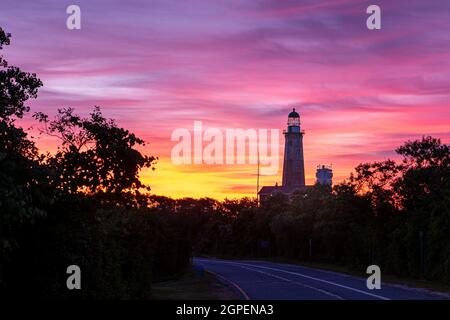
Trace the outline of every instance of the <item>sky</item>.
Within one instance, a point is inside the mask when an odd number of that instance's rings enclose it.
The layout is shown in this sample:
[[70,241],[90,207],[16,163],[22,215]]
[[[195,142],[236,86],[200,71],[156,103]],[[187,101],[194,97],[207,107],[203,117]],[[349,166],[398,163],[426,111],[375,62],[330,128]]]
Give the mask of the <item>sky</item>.
[[[441,138],[444,143],[450,143],[450,0],[434,0],[359,1],[353,0],[310,1],[292,0],[211,0],[155,1],[133,0],[60,0],[0,0],[0,26],[12,35],[11,45],[2,52],[9,62],[29,72],[37,73],[43,82],[38,99],[30,103],[32,110],[54,115],[59,107],[74,107],[81,115],[87,115],[95,104],[101,106],[105,116],[116,119],[119,125],[131,130],[148,143],[141,152],[159,157],[156,169],[143,171],[140,178],[152,187],[152,193],[176,197],[190,196],[197,197],[209,196],[221,199],[255,195],[257,167],[253,164],[227,165],[175,165],[171,160],[171,151],[176,142],[171,141],[171,133],[180,127],[193,131],[193,121],[202,121],[204,128],[283,129],[293,106],[298,111],[305,131],[304,146],[307,185],[315,183],[315,169],[318,164],[333,164],[334,183],[342,182],[359,163],[397,157],[393,150],[406,141],[429,135]],[[368,30],[366,9],[371,3],[381,6],[381,30]],[[81,30],[68,30],[66,8],[74,3],[81,8]],[[280,134],[280,170],[274,175],[261,177],[260,186],[281,183],[283,138]],[[57,142],[45,136],[38,136],[37,143],[42,151],[54,150]],[[26,117],[21,125],[34,131],[38,125]]]

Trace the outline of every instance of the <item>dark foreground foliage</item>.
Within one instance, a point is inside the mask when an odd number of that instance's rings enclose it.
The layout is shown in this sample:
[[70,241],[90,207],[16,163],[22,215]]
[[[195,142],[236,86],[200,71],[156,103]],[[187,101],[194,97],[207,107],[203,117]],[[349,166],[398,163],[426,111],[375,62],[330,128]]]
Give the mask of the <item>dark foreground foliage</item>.
[[[35,118],[42,123],[44,133],[57,137],[61,142],[56,153],[41,155],[27,133],[15,123],[31,110],[26,104],[29,99],[36,98],[38,89],[43,85],[35,74],[30,74],[8,64],[4,58],[0,57],[0,278],[0,298],[29,297],[38,298],[129,299],[151,298],[151,283],[176,276],[189,264],[191,248],[188,232],[183,223],[184,217],[149,207],[149,197],[140,193],[150,188],[140,182],[139,173],[142,168],[153,168],[156,158],[142,155],[135,147],[144,145],[143,141],[128,131],[117,126],[114,121],[105,119],[97,107],[87,118],[79,117],[72,109],[60,109],[54,121],[41,113],[35,114]],[[66,270],[69,265],[78,265],[82,272],[82,290],[68,290],[66,284],[67,277]],[[0,50],[10,43],[10,36],[0,28]]]

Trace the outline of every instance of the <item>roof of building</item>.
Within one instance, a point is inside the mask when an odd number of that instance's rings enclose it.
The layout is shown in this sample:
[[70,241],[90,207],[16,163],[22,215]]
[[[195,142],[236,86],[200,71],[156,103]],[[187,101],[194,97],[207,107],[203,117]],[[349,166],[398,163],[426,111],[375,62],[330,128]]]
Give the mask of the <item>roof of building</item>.
[[314,186],[298,186],[294,187],[280,186],[263,186],[258,193],[260,195],[269,195],[277,193],[291,194],[297,190],[304,191],[308,190],[310,188]]
[[297,118],[301,117],[299,115],[295,110],[295,108],[293,108],[293,111],[289,113],[288,117],[291,118]]

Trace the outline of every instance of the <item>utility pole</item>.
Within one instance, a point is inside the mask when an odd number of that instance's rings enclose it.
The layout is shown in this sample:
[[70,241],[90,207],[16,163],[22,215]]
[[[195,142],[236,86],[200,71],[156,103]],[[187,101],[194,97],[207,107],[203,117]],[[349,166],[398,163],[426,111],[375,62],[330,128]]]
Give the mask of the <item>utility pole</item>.
[[425,254],[424,237],[424,233],[421,229],[419,232],[419,237],[420,255],[420,268],[421,276],[424,277],[425,273]]
[[260,170],[260,164],[259,147],[259,142],[258,140],[257,147],[257,178],[256,195],[257,203],[259,206],[259,195],[258,197],[259,188]]

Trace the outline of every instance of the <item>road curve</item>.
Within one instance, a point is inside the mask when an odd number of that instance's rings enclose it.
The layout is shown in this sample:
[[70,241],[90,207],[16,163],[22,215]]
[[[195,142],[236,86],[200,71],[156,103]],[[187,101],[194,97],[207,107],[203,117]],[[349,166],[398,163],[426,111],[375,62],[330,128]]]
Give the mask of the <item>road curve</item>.
[[450,295],[435,293],[424,289],[408,288],[410,287],[381,283],[381,290],[369,290],[366,286],[366,279],[333,272],[295,265],[261,261],[239,260],[230,260],[195,258],[193,263],[218,276],[222,281],[226,281],[233,285],[241,295],[243,299],[260,300],[420,300],[449,299]]

